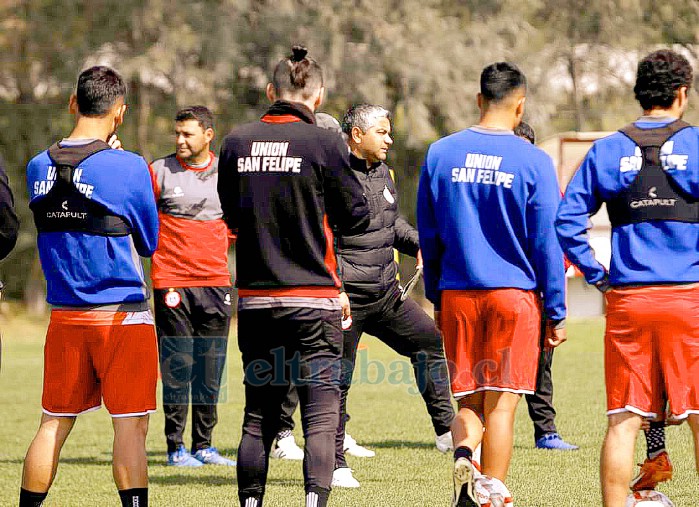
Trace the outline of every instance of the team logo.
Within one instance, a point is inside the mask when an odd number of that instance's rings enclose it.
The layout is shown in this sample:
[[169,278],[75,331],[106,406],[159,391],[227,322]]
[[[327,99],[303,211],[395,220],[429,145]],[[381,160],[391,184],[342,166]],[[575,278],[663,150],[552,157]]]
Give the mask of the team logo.
[[166,306],[170,308],[174,308],[178,307],[181,302],[181,298],[180,294],[173,289],[170,289],[165,295],[164,299]]
[[395,204],[395,200],[393,196],[387,186],[385,185],[383,192],[383,195],[387,202],[391,204]]
[[231,295],[230,293],[226,293],[224,299],[224,304],[230,306],[231,304]]

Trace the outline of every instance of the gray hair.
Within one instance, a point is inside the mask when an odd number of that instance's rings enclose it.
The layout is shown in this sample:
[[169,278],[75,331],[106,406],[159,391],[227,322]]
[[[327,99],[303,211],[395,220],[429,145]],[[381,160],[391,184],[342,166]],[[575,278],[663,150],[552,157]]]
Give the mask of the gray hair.
[[360,128],[362,132],[366,133],[371,128],[382,118],[390,119],[390,112],[381,106],[369,104],[359,104],[351,107],[344,116],[342,123],[342,129],[347,135],[351,134],[352,128],[356,127]]

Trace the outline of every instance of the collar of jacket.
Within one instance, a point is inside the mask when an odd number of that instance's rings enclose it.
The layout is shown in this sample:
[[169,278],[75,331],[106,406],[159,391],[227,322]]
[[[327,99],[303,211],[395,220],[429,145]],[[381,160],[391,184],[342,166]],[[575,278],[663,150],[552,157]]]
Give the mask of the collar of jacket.
[[288,122],[299,121],[303,121],[310,124],[316,124],[314,113],[307,107],[300,103],[278,100],[273,103],[263,116],[261,121],[268,121],[276,123],[287,123],[284,121],[277,121],[280,119],[271,117],[290,117]]
[[380,167],[384,162],[378,161],[367,167],[367,161],[356,156],[352,153],[350,153],[350,162],[352,169],[366,173],[367,173]]

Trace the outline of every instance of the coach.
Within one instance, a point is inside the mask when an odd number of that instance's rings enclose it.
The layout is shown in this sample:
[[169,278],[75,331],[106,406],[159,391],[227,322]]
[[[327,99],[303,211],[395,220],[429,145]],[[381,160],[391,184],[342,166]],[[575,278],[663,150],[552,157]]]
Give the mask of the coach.
[[371,221],[366,231],[356,234],[344,234],[339,237],[337,250],[341,275],[352,308],[352,326],[344,332],[343,366],[352,366],[344,369],[342,379],[341,418],[336,439],[336,468],[333,479],[334,486],[355,487],[359,486],[346,464],[343,448],[346,417],[346,401],[351,381],[358,344],[363,332],[376,336],[400,354],[409,358],[413,366],[417,384],[429,412],[436,435],[438,448],[444,452],[452,448],[450,426],[454,416],[441,337],[433,321],[413,299],[401,300],[401,288],[398,281],[394,250],[417,258],[420,266],[421,261],[417,231],[398,212],[398,196],[389,168],[384,162],[392,142],[389,112],[380,106],[364,104],[351,107],[343,119],[343,130],[347,135],[351,152],[350,159],[353,171],[361,183],[371,210]]

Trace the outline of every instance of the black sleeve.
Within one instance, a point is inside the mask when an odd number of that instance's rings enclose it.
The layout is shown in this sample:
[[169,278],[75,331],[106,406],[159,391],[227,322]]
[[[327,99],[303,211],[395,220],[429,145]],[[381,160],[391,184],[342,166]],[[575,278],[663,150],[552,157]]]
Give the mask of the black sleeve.
[[14,198],[8,182],[8,178],[2,167],[0,167],[0,259],[5,258],[12,250],[16,244],[19,226],[19,222],[14,209]]
[[363,231],[369,224],[370,219],[368,203],[361,184],[352,171],[349,160],[349,151],[343,140],[338,136],[329,134],[324,138],[326,161],[323,182],[325,197],[325,203],[331,224],[336,228],[341,235],[349,235]]
[[238,185],[237,159],[233,149],[233,140],[229,137],[225,138],[220,151],[217,189],[223,214],[223,219],[232,233],[237,234],[237,227],[239,198]]
[[399,215],[396,220],[394,228],[395,231],[394,246],[399,252],[416,258],[419,248],[419,240],[417,230],[405,219]]

